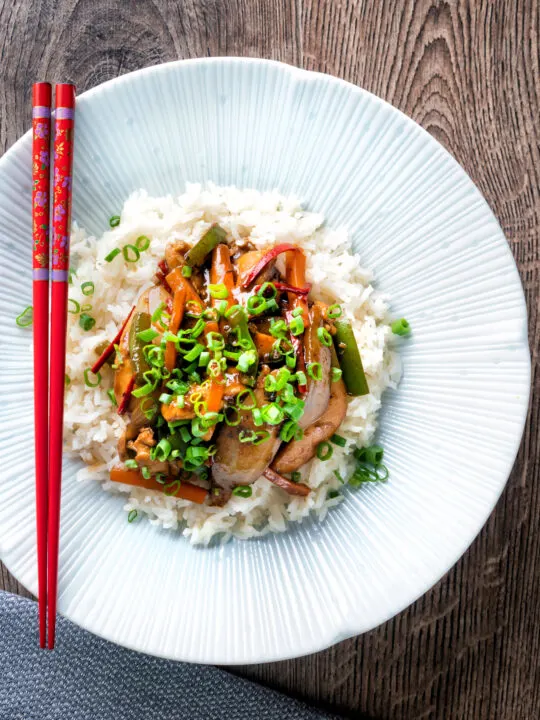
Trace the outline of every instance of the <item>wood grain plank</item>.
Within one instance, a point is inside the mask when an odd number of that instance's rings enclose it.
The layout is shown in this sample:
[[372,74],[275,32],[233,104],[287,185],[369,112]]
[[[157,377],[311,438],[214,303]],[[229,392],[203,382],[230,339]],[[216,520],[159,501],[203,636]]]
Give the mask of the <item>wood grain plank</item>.
[[[538,435],[540,419],[540,375],[538,371],[540,280],[540,51],[540,8],[538,0],[180,0],[39,0],[0,0],[0,150],[6,150],[29,125],[30,83],[42,77],[75,81],[80,91],[140,67],[184,57],[236,55],[268,57],[341,76],[385,98],[417,121],[453,154],[480,188],[502,225],[519,268],[527,300],[533,369],[531,402],[524,439],[506,490],[484,529],[458,564],[427,594],[393,620],[363,636],[346,641],[319,654],[291,661],[232,670],[351,717],[399,719],[412,718],[527,720],[540,717],[540,453]],[[0,588],[26,593],[0,565]]]

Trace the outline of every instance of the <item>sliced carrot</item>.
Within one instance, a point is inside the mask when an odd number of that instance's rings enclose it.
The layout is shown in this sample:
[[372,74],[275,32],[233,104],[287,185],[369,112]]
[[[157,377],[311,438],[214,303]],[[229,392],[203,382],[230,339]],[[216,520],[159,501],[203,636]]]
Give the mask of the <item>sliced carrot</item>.
[[[306,258],[305,253],[297,249],[295,252],[287,252],[286,257],[286,282],[296,288],[304,288],[306,285]],[[306,297],[290,292],[288,295],[289,303],[292,308],[296,308],[300,307],[302,310],[302,317],[304,322],[304,326],[308,327],[310,323],[308,308]]]
[[276,338],[261,332],[254,332],[252,335],[259,356],[267,355],[272,353],[274,344],[276,340]]
[[[186,291],[184,287],[182,287],[174,293],[172,313],[168,328],[171,333],[176,334],[180,327],[183,319],[186,297]],[[175,343],[170,341],[166,343],[165,354],[165,368],[171,372],[175,368],[177,351]]]
[[[234,275],[230,257],[230,251],[228,246],[224,244],[219,244],[213,249],[210,273],[210,283],[216,285],[224,285],[229,293],[226,299],[229,308],[234,304],[233,291],[235,285],[234,280]],[[221,303],[220,299],[214,298],[212,302],[213,306],[217,306]]]
[[186,293],[186,298],[185,302],[187,303],[194,302],[202,308],[203,304],[198,294],[189,279],[185,278],[182,274],[182,267],[177,267],[166,276],[166,280],[174,293],[183,288]]
[[173,477],[168,478],[166,484],[160,484],[153,478],[145,479],[139,470],[129,470],[119,466],[111,468],[110,475],[111,481],[161,492],[167,492],[169,487],[171,496],[188,500],[198,504],[202,504],[208,495],[208,491],[205,489],[187,482],[181,482]]

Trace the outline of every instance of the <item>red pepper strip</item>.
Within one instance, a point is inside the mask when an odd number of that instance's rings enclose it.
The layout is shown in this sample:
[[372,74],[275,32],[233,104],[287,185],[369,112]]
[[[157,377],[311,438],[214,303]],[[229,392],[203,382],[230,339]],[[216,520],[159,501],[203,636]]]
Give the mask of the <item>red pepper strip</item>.
[[[289,338],[295,352],[297,363],[297,371],[301,371],[305,373],[306,367],[305,365],[303,336],[296,336],[290,333]],[[301,395],[307,394],[308,389],[306,384],[298,384],[298,389]],[[287,323],[290,323],[293,318],[292,311],[286,311],[285,316]]]
[[284,252],[291,251],[299,251],[299,248],[292,244],[288,243],[282,243],[274,247],[265,254],[251,270],[250,272],[241,284],[241,288],[244,289],[248,287],[257,277],[268,264],[279,255]]
[[163,274],[165,277],[170,271],[168,265],[165,259],[161,259],[163,260],[159,261],[158,266],[160,270]]
[[133,375],[123,395],[120,403],[118,407],[118,414],[121,415],[127,411],[128,407],[132,394],[132,392],[135,386],[136,377]]
[[300,496],[306,496],[310,493],[310,489],[307,485],[290,481],[276,472],[271,468],[267,468],[262,474],[271,482],[277,486],[280,487],[290,494]]
[[[285,283],[277,282],[273,281],[272,285],[273,284],[278,291],[290,292],[294,294],[305,296],[309,293],[311,289],[311,285],[309,285],[305,288],[300,288],[289,285]],[[252,289],[256,293],[261,289],[262,285],[258,284]]]
[[119,344],[122,335],[135,309],[135,305],[131,310],[112,342],[108,345],[91,369],[92,373],[96,374],[102,367],[110,356],[115,350],[114,346]]

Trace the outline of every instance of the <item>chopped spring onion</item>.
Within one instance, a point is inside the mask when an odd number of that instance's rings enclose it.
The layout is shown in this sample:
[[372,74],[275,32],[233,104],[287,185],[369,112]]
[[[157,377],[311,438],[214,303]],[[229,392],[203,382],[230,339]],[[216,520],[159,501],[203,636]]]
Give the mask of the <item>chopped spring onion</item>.
[[191,277],[192,273],[192,267],[188,265],[184,265],[181,272],[183,277],[187,278]]
[[252,350],[248,350],[240,354],[237,365],[239,371],[243,373],[247,373],[252,366],[257,362],[257,355],[256,351]]
[[115,215],[110,217],[109,222],[110,227],[113,228],[117,227],[120,223],[121,219],[119,215]]
[[181,484],[180,480],[174,480],[174,481],[164,484],[164,495],[169,496],[176,495],[180,488]]
[[379,465],[383,461],[384,451],[380,445],[374,445],[362,448],[357,448],[354,452],[354,457],[361,462],[366,462],[375,466]]
[[121,250],[119,248],[115,248],[109,253],[105,256],[105,260],[108,264],[109,263],[116,257],[120,254],[121,254]]
[[255,315],[259,315],[268,310],[279,307],[273,298],[268,300],[258,295],[248,297],[247,308],[250,314]]
[[333,454],[333,449],[329,442],[324,441],[318,444],[316,452],[318,459],[322,461],[326,461],[330,459]]
[[289,442],[293,439],[296,439],[296,434],[298,430],[301,430],[296,422],[291,420],[287,420],[284,424],[280,432],[280,438],[285,442]]
[[137,333],[136,337],[146,343],[152,342],[160,334],[156,330],[152,328],[147,329]]
[[308,375],[314,380],[317,381],[321,381],[323,376],[322,371],[322,366],[318,361],[313,363],[308,363],[307,368]]
[[332,347],[332,336],[325,328],[321,327],[317,331],[317,335],[319,340],[324,346],[328,347]]
[[198,363],[199,367],[207,367],[210,361],[211,357],[210,358],[210,353],[206,351],[204,351],[200,354]]
[[304,401],[299,401],[295,403],[287,403],[283,408],[284,413],[292,420],[298,422],[302,416],[304,412]]
[[267,299],[274,299],[277,295],[277,288],[273,283],[269,282],[265,282],[260,288],[257,292],[257,296],[263,297]]
[[149,468],[147,466],[143,466],[141,469],[141,472],[144,479],[150,479],[151,476]]
[[150,244],[150,240],[147,236],[143,235],[141,235],[136,239],[136,243],[135,244],[137,249],[142,252],[147,250],[149,248]]
[[252,493],[252,486],[246,486],[238,485],[232,490],[232,494],[238,497],[247,498],[251,497]]
[[411,333],[411,329],[410,324],[405,318],[401,318],[391,323],[391,329],[394,334],[401,336],[405,336]]
[[[290,331],[293,336],[298,336],[303,333],[305,328],[303,319],[300,315],[299,317],[295,317],[290,321],[289,326]],[[320,330],[323,328],[319,328],[319,332]],[[300,308],[296,308],[298,309],[303,310]]]
[[132,391],[132,395],[137,398],[144,397],[151,394],[154,390],[156,386],[154,383],[146,383],[146,384]]
[[340,380],[342,376],[342,370],[339,368],[332,367],[331,370],[331,380],[332,382],[336,382]]
[[212,331],[206,334],[207,346],[212,351],[216,351],[223,350],[225,346],[225,339],[221,334],[217,332]]
[[256,433],[257,439],[253,441],[252,445],[258,445],[262,443],[267,441],[270,437],[270,432],[266,430],[261,430],[263,431],[257,431]]
[[346,439],[338,434],[335,434],[330,437],[330,441],[334,444],[340,447],[345,447],[346,443]]
[[126,262],[137,262],[140,258],[140,252],[138,248],[134,245],[130,244],[126,244],[122,249],[123,256]]
[[138,469],[138,463],[133,459],[127,459],[124,464],[127,469]]
[[184,359],[189,362],[192,362],[198,359],[201,354],[204,350],[204,346],[200,343],[196,343],[194,347],[188,352],[184,355]]
[[381,464],[376,467],[361,463],[357,467],[353,474],[349,480],[349,484],[353,487],[357,487],[366,482],[383,482],[387,480],[388,476],[388,470],[385,465]]
[[298,307],[291,311],[292,318],[293,317],[298,317],[302,315],[303,311],[301,307]]
[[91,310],[92,308],[92,304],[89,303],[81,305],[80,310],[83,312],[87,312]]
[[93,282],[92,281],[88,281],[81,284],[81,291],[83,295],[88,296],[92,295],[94,293],[95,287]]
[[257,439],[257,432],[250,430],[241,430],[238,435],[238,440],[239,438],[240,443],[250,443]]
[[33,306],[27,306],[16,318],[16,323],[19,327],[23,328],[32,325],[33,319]]
[[344,484],[345,482],[345,481],[338,469],[334,470],[334,474],[340,483]]
[[69,375],[65,374],[65,385],[66,387],[70,385],[71,381]]
[[170,394],[166,393],[162,393],[159,397],[159,402],[168,405],[172,402],[174,396]]
[[301,481],[301,473],[298,471],[293,471],[291,474],[291,481],[295,483],[297,483]]
[[224,420],[227,425],[233,427],[239,425],[241,421],[241,418],[237,407],[231,406],[227,406],[224,410]]
[[338,490],[332,489],[330,489],[327,494],[327,499],[334,499],[340,496],[341,494]]
[[68,298],[68,312],[71,314],[77,314],[80,312],[81,308],[80,304],[75,300],[71,298]]
[[159,461],[166,461],[169,456],[171,452],[172,448],[170,441],[166,438],[162,438],[157,445],[153,448],[155,460],[156,459]]
[[107,391],[107,394],[110,399],[112,404],[115,406],[117,405],[116,397],[113,389],[112,388]]
[[128,523],[131,523],[135,521],[138,516],[138,511],[135,509],[133,509],[129,512],[128,517]]
[[282,408],[275,403],[269,403],[261,408],[261,413],[263,421],[268,424],[272,425],[276,425],[280,424],[283,420],[284,416],[284,412]]
[[82,313],[79,318],[79,325],[83,330],[88,331],[92,329],[96,325],[96,320],[92,317],[86,313]]
[[273,375],[269,374],[265,377],[264,382],[264,390],[269,393],[275,392],[276,391],[277,383],[276,379]]
[[297,371],[294,377],[295,377],[296,381],[298,385],[304,385],[304,387],[307,383],[307,379],[305,373],[302,371]]
[[145,397],[140,405],[140,408],[147,420],[152,420],[157,411],[157,407],[155,402],[153,398]]
[[327,317],[330,319],[334,319],[340,317],[342,314],[342,309],[340,305],[338,304],[333,304],[328,307],[327,312]]
[[272,318],[269,331],[271,335],[278,338],[286,334],[287,329],[287,325],[284,319],[280,319]]
[[294,350],[294,349],[290,341],[286,338],[282,336],[277,338],[273,345],[273,351],[278,355],[286,355]]
[[[236,398],[236,406],[240,409],[244,410],[248,410],[256,408],[257,404],[256,399],[254,393],[251,389],[247,388],[239,393]],[[247,404],[247,399],[250,398],[251,404]]]
[[293,353],[289,353],[285,355],[285,359],[287,367],[294,370],[296,366],[296,357]]
[[264,421],[262,415],[261,409],[257,407],[252,410],[252,419],[255,426],[259,427],[264,424]]
[[[101,381],[101,375],[99,372],[96,374],[92,373],[91,369],[87,368],[84,372],[84,381],[86,386],[91,388],[99,386]],[[90,374],[94,375],[97,381],[93,382],[90,379]]]
[[208,287],[210,295],[213,298],[222,300],[223,299],[227,299],[229,294],[227,288],[224,284],[209,284]]

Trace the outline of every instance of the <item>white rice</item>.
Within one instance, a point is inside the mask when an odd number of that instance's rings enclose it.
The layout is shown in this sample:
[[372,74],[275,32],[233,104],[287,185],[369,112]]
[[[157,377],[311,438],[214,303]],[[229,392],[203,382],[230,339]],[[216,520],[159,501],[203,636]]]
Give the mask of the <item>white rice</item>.
[[[286,530],[287,522],[300,521],[312,511],[322,520],[328,509],[340,502],[343,496],[328,499],[328,490],[342,487],[333,470],[346,477],[352,467],[352,448],[369,444],[375,434],[383,390],[396,386],[400,375],[399,357],[389,349],[388,307],[386,298],[372,287],[372,272],[361,267],[359,257],[352,253],[347,230],[325,228],[323,215],[304,211],[296,197],[284,197],[275,191],[266,193],[211,185],[204,189],[199,184],[189,184],[182,196],[154,198],[141,190],[132,194],[123,207],[120,225],[97,238],[74,226],[72,237],[72,256],[76,272],[69,296],[81,304],[91,302],[96,325],[89,333],[80,328],[77,314],[69,315],[67,373],[71,380],[66,392],[65,413],[65,447],[88,465],[78,473],[78,480],[98,480],[105,490],[129,494],[124,510],[147,514],[152,523],[175,530],[180,528],[192,543],[206,544],[219,533],[224,541],[233,536],[244,539]],[[224,508],[199,505],[154,492],[109,482],[108,471],[117,461],[117,442],[124,429],[124,421],[117,414],[106,392],[112,385],[112,371],[105,365],[100,386],[92,389],[84,383],[84,371],[96,360],[95,346],[102,341],[111,339],[128,313],[142,287],[151,282],[168,241],[177,238],[194,244],[213,222],[217,222],[237,240],[248,239],[261,249],[286,240],[302,246],[307,256],[307,280],[312,283],[312,296],[327,302],[340,302],[354,327],[370,389],[370,395],[349,400],[347,415],[338,433],[347,439],[346,448],[333,447],[333,457],[327,461],[313,460],[302,469],[302,480],[313,489],[307,498],[293,498],[262,477],[254,483],[252,496],[247,499],[233,497]],[[108,264],[103,258],[113,249],[135,241],[143,234],[151,239],[150,247],[135,264],[126,262],[121,254]],[[82,295],[81,283],[92,281],[96,290],[90,298]]]

